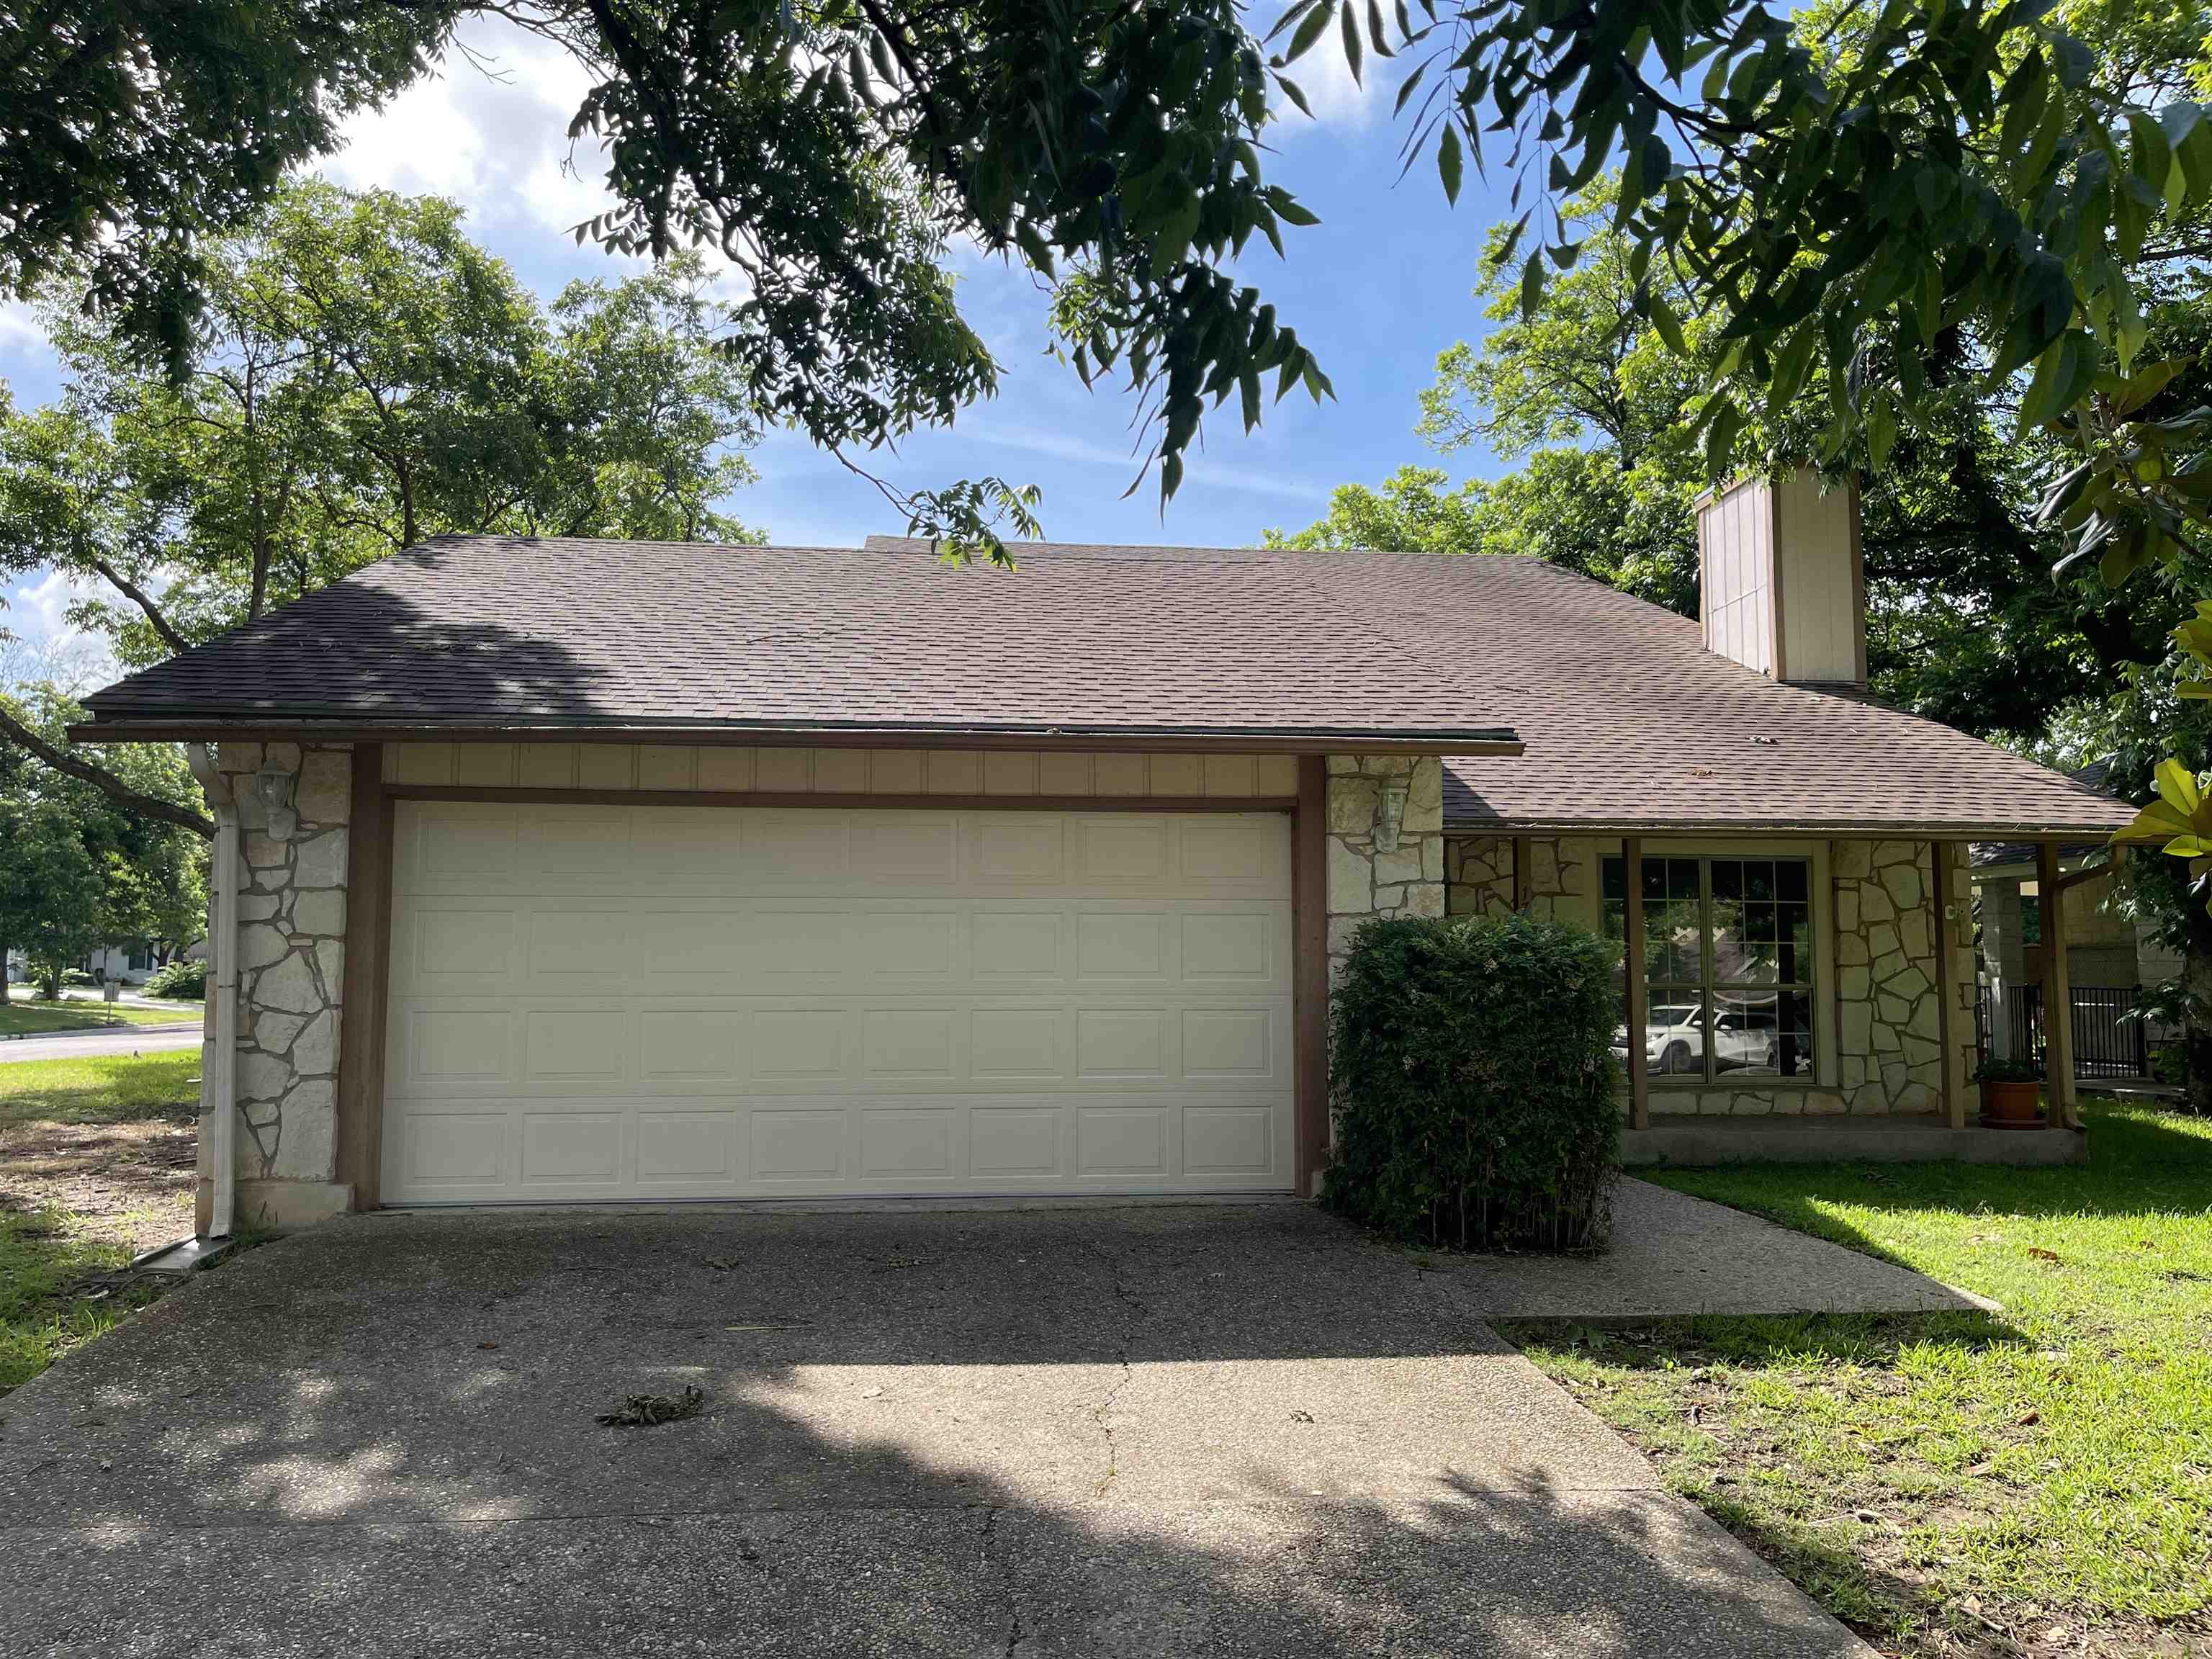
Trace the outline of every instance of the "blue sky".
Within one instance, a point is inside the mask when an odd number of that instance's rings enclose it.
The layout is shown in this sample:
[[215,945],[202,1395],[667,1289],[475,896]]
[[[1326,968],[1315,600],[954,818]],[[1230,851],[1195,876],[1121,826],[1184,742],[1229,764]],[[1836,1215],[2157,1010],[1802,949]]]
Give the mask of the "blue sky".
[[[1458,208],[1448,210],[1427,158],[1396,184],[1402,127],[1389,118],[1396,65],[1370,59],[1367,88],[1355,88],[1330,42],[1316,47],[1296,70],[1319,118],[1291,114],[1276,126],[1270,173],[1322,218],[1318,227],[1286,231],[1287,260],[1255,243],[1243,270],[1321,360],[1337,395],[1320,406],[1296,390],[1249,436],[1236,420],[1234,398],[1207,427],[1177,496],[1163,514],[1150,481],[1127,499],[1134,400],[1116,390],[1085,391],[1069,368],[1047,356],[1046,298],[1028,272],[969,256],[960,260],[962,305],[1005,368],[1000,395],[967,411],[952,429],[914,436],[897,457],[875,457],[878,470],[909,488],[992,473],[1042,487],[1046,533],[1070,540],[1243,544],[1272,526],[1297,529],[1321,515],[1334,483],[1378,481],[1399,465],[1430,456],[1411,431],[1438,350],[1483,330],[1471,292],[1483,236],[1500,209],[1471,171]],[[322,169],[343,184],[451,195],[469,207],[472,234],[548,298],[569,279],[618,269],[594,247],[577,248],[566,230],[600,205],[596,153],[570,149],[563,133],[584,82],[573,66],[521,34],[478,30],[470,41],[495,63],[493,80],[459,58],[387,111],[355,124],[348,148]],[[763,481],[732,499],[732,510],[782,542],[836,545],[904,527],[874,491],[795,434],[773,433],[752,455]],[[25,311],[0,308],[0,371],[21,407],[44,402],[58,390],[55,365]],[[0,625],[31,640],[58,634],[67,593],[58,578],[17,582]],[[1496,459],[1465,452],[1443,462],[1458,477],[1499,471]]]

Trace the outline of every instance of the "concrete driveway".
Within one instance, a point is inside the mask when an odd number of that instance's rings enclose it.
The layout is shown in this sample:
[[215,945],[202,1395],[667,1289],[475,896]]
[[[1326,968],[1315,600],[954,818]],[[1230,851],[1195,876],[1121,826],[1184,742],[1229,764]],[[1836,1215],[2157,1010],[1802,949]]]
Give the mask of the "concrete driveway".
[[[1714,1524],[1660,1489],[1650,1467],[1486,1329],[1465,1277],[1431,1271],[1303,1205],[972,1212],[389,1214],[349,1219],[229,1261],[0,1403],[0,1653],[9,1655],[1286,1655],[1866,1656],[1869,1651]],[[703,1389],[701,1414],[652,1428],[602,1428],[593,1418],[633,1392],[673,1393]]]

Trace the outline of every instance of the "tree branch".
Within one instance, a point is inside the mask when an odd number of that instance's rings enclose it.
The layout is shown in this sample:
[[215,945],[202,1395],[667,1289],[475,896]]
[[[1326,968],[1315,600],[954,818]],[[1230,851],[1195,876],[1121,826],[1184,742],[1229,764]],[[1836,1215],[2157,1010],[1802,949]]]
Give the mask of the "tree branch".
[[16,720],[4,707],[0,707],[0,736],[14,742],[53,769],[92,785],[120,807],[191,830],[204,837],[212,838],[216,826],[210,819],[173,802],[140,793],[108,771],[50,744]]
[[88,562],[97,573],[137,605],[161,639],[175,651],[181,654],[192,647],[170,623],[150,595],[104,559],[90,555]]

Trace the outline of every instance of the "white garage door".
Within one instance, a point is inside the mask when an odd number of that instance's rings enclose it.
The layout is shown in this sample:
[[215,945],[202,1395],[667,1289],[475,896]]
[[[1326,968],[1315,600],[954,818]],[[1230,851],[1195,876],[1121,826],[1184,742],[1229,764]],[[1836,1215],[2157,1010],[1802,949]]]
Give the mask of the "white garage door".
[[1290,830],[1285,815],[708,808],[402,802],[397,809],[382,1195],[390,1203],[881,1194],[933,1195],[1288,1190],[1293,1117]]

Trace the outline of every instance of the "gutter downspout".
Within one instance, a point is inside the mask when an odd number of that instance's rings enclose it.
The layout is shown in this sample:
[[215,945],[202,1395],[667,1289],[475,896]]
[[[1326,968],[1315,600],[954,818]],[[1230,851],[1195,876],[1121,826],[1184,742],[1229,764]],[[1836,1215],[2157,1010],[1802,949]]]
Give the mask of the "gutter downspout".
[[216,822],[212,855],[216,894],[210,943],[210,965],[215,975],[211,1039],[204,1065],[203,1114],[210,1127],[212,1182],[210,1238],[227,1238],[232,1233],[235,1193],[235,1145],[240,842],[240,835],[236,799],[228,780],[218,771],[206,744],[194,743],[186,746],[188,763],[208,799]]

